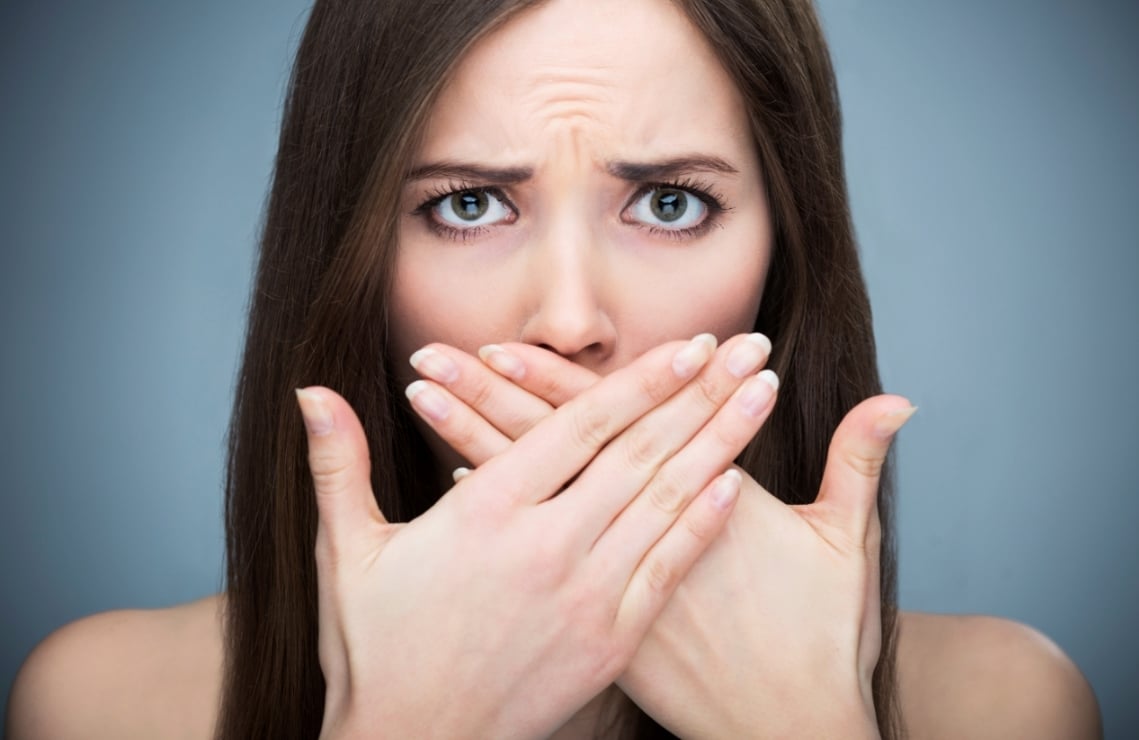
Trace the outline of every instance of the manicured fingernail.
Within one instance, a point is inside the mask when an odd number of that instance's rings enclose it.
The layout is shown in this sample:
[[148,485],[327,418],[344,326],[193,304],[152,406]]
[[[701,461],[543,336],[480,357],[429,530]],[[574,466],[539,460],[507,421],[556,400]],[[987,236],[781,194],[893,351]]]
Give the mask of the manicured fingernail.
[[325,436],[331,432],[333,425],[332,414],[321,396],[306,389],[297,388],[295,392],[302,415],[303,420],[308,433],[314,436]]
[[462,479],[469,475],[472,471],[468,468],[464,467],[457,467],[452,474],[453,480],[456,484]]
[[672,364],[674,371],[678,377],[686,379],[692,377],[700,368],[704,366],[711,357],[716,347],[717,339],[711,334],[705,333],[696,336],[676,354]]
[[478,351],[479,357],[495,371],[507,377],[518,380],[524,376],[525,367],[522,361],[496,344],[482,346]]
[[730,353],[726,364],[729,373],[738,378],[743,378],[755,372],[758,368],[769,355],[771,350],[771,343],[763,334],[754,333],[747,336],[745,340],[737,344]]
[[878,418],[875,423],[875,431],[881,438],[886,439],[895,435],[917,410],[916,406],[911,406],[890,412]]
[[406,394],[414,408],[432,420],[440,421],[446,418],[449,413],[449,405],[445,398],[435,390],[425,381],[415,381],[407,387]]
[[758,417],[768,406],[776,391],[778,383],[774,373],[769,370],[765,370],[746,381],[739,391],[738,401],[746,413],[753,417]]
[[711,493],[713,503],[722,510],[728,508],[738,495],[740,491],[742,478],[736,469],[730,468],[715,481]]
[[458,379],[459,369],[456,363],[445,355],[431,348],[423,348],[412,354],[409,361],[412,366],[419,374],[443,384],[448,384]]

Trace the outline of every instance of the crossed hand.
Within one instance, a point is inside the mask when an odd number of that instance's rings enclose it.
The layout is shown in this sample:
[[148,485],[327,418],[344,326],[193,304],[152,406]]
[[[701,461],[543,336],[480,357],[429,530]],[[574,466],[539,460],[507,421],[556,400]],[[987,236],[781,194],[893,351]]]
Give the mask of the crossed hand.
[[710,334],[686,342],[668,342],[604,378],[536,347],[514,344],[483,348],[480,359],[445,345],[431,345],[412,359],[423,379],[408,387],[413,406],[440,437],[475,466],[426,513],[407,524],[387,523],[372,494],[366,440],[355,414],[335,392],[316,387],[297,392],[306,423],[318,507],[319,653],[327,687],[323,737],[545,737],[613,682],[656,720],[681,737],[876,737],[870,679],[880,651],[878,477],[891,439],[913,410],[898,396],[876,396],[854,407],[834,433],[818,499],[810,505],[788,507],[731,464],[771,412],[778,383],[771,371],[761,371],[771,346],[761,335],[734,336],[717,349]]

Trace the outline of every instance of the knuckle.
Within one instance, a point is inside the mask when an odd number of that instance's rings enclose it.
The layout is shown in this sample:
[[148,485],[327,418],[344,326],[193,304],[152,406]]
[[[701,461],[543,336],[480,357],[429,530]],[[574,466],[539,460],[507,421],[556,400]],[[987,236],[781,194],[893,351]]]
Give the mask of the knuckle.
[[589,449],[597,449],[605,445],[611,436],[612,414],[609,410],[592,406],[577,407],[572,416],[574,437],[582,447]]
[[482,409],[488,407],[493,395],[493,390],[490,383],[484,378],[480,378],[471,382],[468,388],[468,398],[467,402],[469,406],[475,409]]
[[650,503],[658,510],[669,516],[676,516],[685,505],[689,497],[685,488],[675,476],[663,470],[649,482],[646,494]]
[[867,478],[876,478],[880,476],[885,461],[883,457],[873,453],[854,448],[848,448],[842,452],[842,458],[846,465],[859,474]]
[[682,525],[687,533],[694,539],[700,543],[704,543],[711,540],[715,535],[717,527],[715,521],[703,516],[687,516],[682,521]]
[[461,453],[468,451],[474,447],[478,437],[474,427],[468,420],[461,422],[456,421],[442,426],[437,430],[450,446]]
[[504,410],[501,422],[504,432],[516,440],[522,436],[548,416],[548,412],[536,414],[528,411],[509,408]]
[[555,377],[546,375],[540,375],[537,379],[535,390],[539,397],[548,400],[558,398],[563,398],[565,394],[563,385],[559,379]]
[[673,384],[665,374],[647,371],[637,374],[637,380],[641,393],[648,398],[655,404],[659,404],[668,398],[674,390]]
[[632,427],[625,432],[621,439],[621,444],[626,462],[633,471],[641,471],[654,469],[660,464],[661,450],[658,441],[652,431],[644,425],[639,424]]
[[676,578],[676,570],[669,564],[659,557],[652,557],[646,564],[646,584],[651,591],[660,594],[666,594],[670,592],[675,584]]
[[714,422],[709,425],[708,430],[717,446],[730,452],[732,457],[738,454],[748,443],[755,434],[749,430],[745,432],[732,425],[718,424]]
[[317,493],[335,492],[341,490],[346,484],[349,474],[355,463],[353,459],[338,454],[315,452],[311,452],[309,458],[310,470]]
[[690,384],[693,386],[692,395],[708,414],[719,409],[723,402],[726,395],[714,378],[710,374],[702,373]]
[[533,416],[525,416],[521,415],[512,420],[512,428],[515,440],[522,437],[546,418],[548,414]]

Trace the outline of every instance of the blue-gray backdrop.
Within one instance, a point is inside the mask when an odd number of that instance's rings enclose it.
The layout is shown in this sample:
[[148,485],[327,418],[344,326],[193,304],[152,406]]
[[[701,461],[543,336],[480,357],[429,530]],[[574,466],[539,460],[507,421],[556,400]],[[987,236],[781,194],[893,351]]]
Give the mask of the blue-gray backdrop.
[[[1137,339],[1139,308],[1139,142],[1139,8],[1131,2],[1045,0],[940,2],[820,0],[845,107],[848,172],[888,388],[909,395],[921,408],[900,442],[901,603],[908,609],[999,614],[1031,623],[1053,637],[1084,668],[1101,700],[1109,738],[1139,734],[1139,560],[1134,532],[1139,517]],[[222,575],[221,482],[223,444],[260,215],[270,172],[287,66],[309,6],[300,0],[200,0],[193,2],[43,0],[0,4],[0,471],[1,697],[31,646],[66,621],[103,609],[169,605],[218,590]]]

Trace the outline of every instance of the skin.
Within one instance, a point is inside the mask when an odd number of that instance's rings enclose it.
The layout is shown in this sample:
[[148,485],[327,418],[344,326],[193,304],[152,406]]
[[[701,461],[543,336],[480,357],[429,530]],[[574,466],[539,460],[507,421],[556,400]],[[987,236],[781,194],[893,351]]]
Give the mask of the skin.
[[[448,346],[471,352],[481,345],[508,340],[544,348],[597,376],[605,376],[664,340],[708,330],[722,338],[750,330],[759,306],[773,242],[758,163],[741,98],[707,44],[675,7],[649,1],[621,4],[619,19],[612,4],[555,3],[520,17],[470,52],[438,99],[416,163],[405,196],[393,297],[393,345],[426,377],[445,383],[458,372]],[[868,473],[812,508],[790,512],[743,474],[746,495],[715,559],[651,629],[636,659],[622,671],[622,687],[661,721],[684,735],[738,735],[762,716],[773,732],[862,728],[871,737],[874,712],[868,684],[878,653],[877,518],[871,515],[878,467],[871,462]],[[785,659],[778,660],[764,634],[785,633],[806,615],[786,611],[766,625],[767,604],[787,602],[785,589],[757,589],[790,578],[811,581],[817,588],[802,592],[806,610],[827,616],[804,642],[784,641]],[[412,404],[429,425],[445,424],[457,404],[431,383],[410,386]],[[453,420],[433,446],[442,468],[456,463],[451,448],[482,466],[464,442],[473,441],[493,452],[492,430],[455,437]],[[781,708],[798,686],[829,687],[831,714],[792,715]],[[776,564],[778,554],[756,553],[749,543],[777,541],[794,563],[814,564],[814,573],[751,570],[748,560]],[[878,460],[891,434],[869,440],[857,428],[846,433],[858,459]],[[682,198],[696,217],[671,223],[651,204],[664,194]],[[721,625],[707,619],[733,594],[748,594],[755,602]],[[909,408],[905,399],[885,398],[859,422],[870,430],[878,417]],[[640,175],[646,168],[679,159],[706,163],[670,173],[668,179]],[[835,643],[844,643],[843,670],[824,676],[812,668],[833,653]],[[510,401],[497,398],[477,409],[492,416],[550,398]],[[492,174],[454,177],[455,162],[475,171],[517,170],[515,177]],[[684,678],[694,674],[732,676],[723,686]],[[701,477],[681,481],[694,491],[707,484],[716,471],[704,471]],[[756,635],[752,652],[741,649],[740,637]],[[769,666],[766,673],[738,669],[745,664]],[[675,711],[685,705],[701,707],[699,716]],[[827,543],[842,555],[828,562]],[[733,583],[715,573],[741,573]],[[478,322],[456,321],[456,316],[478,316]],[[676,486],[678,473],[663,475]],[[468,215],[464,203],[480,206]]]
[[[340,737],[377,719],[359,711],[384,696],[441,726],[493,737],[525,725],[534,735],[589,736],[612,680],[669,725],[715,735],[748,736],[707,722],[736,719],[739,702],[765,702],[772,696],[762,670],[731,686],[683,684],[685,649],[732,669],[734,658],[669,612],[677,604],[713,604],[728,619],[742,614],[700,591],[725,585],[718,566],[743,539],[732,529],[779,517],[808,532],[746,478],[740,492],[713,506],[713,484],[776,400],[755,373],[766,357],[762,342],[744,337],[760,300],[771,243],[759,174],[736,97],[702,40],[667,3],[636,0],[620,4],[553,1],[520,16],[474,49],[440,101],[418,163],[453,161],[532,170],[524,183],[459,182],[464,188],[498,186],[518,211],[464,242],[431,231],[421,204],[454,178],[408,183],[394,297],[397,358],[435,342],[415,363],[424,380],[412,394],[445,475],[456,462],[475,462],[476,470],[421,519],[406,527],[387,524],[367,488],[366,446],[351,409],[327,389],[302,393],[321,518],[316,556],[321,576],[321,664],[330,685],[325,734]],[[170,609],[99,614],[55,632],[30,655],[13,688],[7,727],[9,737],[208,737],[217,711],[223,660],[221,629],[224,599],[220,596]],[[1029,628],[1002,619],[902,614],[899,640],[899,694],[912,737],[1096,737],[1100,732],[1095,699],[1077,668],[1050,642]],[[593,592],[587,605],[609,598],[628,629],[547,637],[539,628],[571,612],[548,610],[568,591],[559,589],[481,625],[481,639],[507,634],[514,658],[538,643],[548,657],[523,665],[461,665],[438,646],[461,637],[431,628],[431,608],[416,609],[418,634],[399,621],[394,640],[384,644],[384,605],[423,596],[422,578],[400,583],[400,560],[469,545],[446,569],[469,562],[510,594],[529,591],[533,560],[536,546],[576,535],[590,516],[618,553],[632,538],[646,538],[644,558],[668,564],[669,582],[659,589]],[[613,161],[646,162],[696,154],[718,157],[736,173],[698,173],[732,209],[702,235],[676,240],[634,224],[629,207],[644,186],[611,175]],[[817,734],[848,737],[866,696],[853,672],[854,686],[821,693],[815,683],[780,718],[818,717]],[[890,440],[878,422],[909,404],[884,396],[861,410],[836,433],[837,461],[879,460]],[[820,497],[842,516],[822,523],[867,538],[877,521],[865,495],[875,481],[850,478],[848,466],[828,464],[829,485]],[[696,349],[703,363],[690,378],[675,376],[672,360],[687,338],[708,330],[724,341],[718,351]],[[692,479],[672,512],[654,510],[651,489],[663,470],[679,471]],[[376,668],[416,645],[407,659],[422,681],[405,697]],[[437,596],[475,621],[485,609],[463,606],[471,580],[461,572]],[[600,409],[623,417],[615,427],[583,441],[573,434]],[[547,705],[535,715],[533,695],[509,690],[536,678],[567,691],[541,693]],[[647,453],[653,459],[625,489],[595,482],[628,477],[627,462]],[[514,356],[523,373],[490,369],[472,355],[488,342],[506,349],[483,353],[490,366]],[[612,567],[593,570],[584,554],[568,572],[592,585]],[[778,664],[776,682],[811,678],[797,664]],[[486,560],[486,541],[521,544],[498,560]],[[715,716],[666,712],[670,704],[717,707]],[[586,645],[613,649],[567,673]],[[739,349],[753,357],[740,377],[729,370],[730,357]],[[741,412],[745,387],[761,394],[758,414]],[[506,714],[481,713],[476,696],[502,689],[491,704]],[[821,712],[840,696],[856,704],[854,714]],[[648,584],[629,550],[631,572],[616,581]],[[875,598],[860,601],[850,624],[864,624]],[[637,663],[661,669],[659,682],[638,680]],[[783,656],[776,641],[758,641],[765,659]],[[758,644],[747,630],[733,629],[745,650]],[[666,640],[669,624],[683,627],[679,645]],[[683,58],[660,75],[652,61]],[[582,442],[576,458],[550,455]],[[628,509],[604,509],[616,491]],[[485,540],[456,540],[456,533],[482,532]],[[462,677],[476,676],[469,699]],[[523,683],[497,685],[508,673]],[[449,405],[443,415],[429,393]],[[721,692],[705,705],[704,689]],[[462,700],[432,704],[442,694]],[[689,701],[669,701],[675,689]]]
[[[607,374],[662,342],[709,332],[722,339],[751,330],[770,259],[772,236],[761,176],[741,100],[712,53],[677,10],[653,3],[579,5],[560,3],[520,16],[490,42],[475,46],[437,102],[416,164],[419,169],[442,163],[477,165],[487,169],[521,169],[529,174],[523,181],[506,185],[501,179],[428,176],[406,184],[393,297],[393,353],[403,359],[435,340],[471,352],[491,342],[518,341],[545,347],[596,373]],[[460,221],[449,201],[425,210],[423,204],[439,194],[470,187],[493,188],[504,205],[477,222],[459,224],[467,230],[442,236],[431,225]],[[697,183],[718,198],[725,212],[706,207],[692,190],[682,221],[662,222],[649,209],[652,181]],[[657,164],[684,158],[700,158],[727,166],[729,173],[694,164],[657,178],[629,180],[614,175],[619,164]],[[435,452],[446,464],[457,462],[447,446],[435,443]],[[662,73],[661,59],[685,59]],[[685,234],[680,227],[700,227],[698,234]],[[478,316],[477,321],[455,321],[457,316]]]

